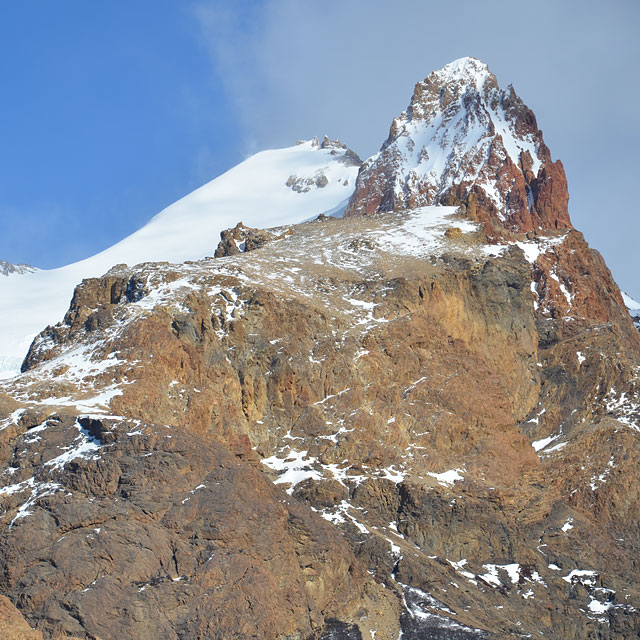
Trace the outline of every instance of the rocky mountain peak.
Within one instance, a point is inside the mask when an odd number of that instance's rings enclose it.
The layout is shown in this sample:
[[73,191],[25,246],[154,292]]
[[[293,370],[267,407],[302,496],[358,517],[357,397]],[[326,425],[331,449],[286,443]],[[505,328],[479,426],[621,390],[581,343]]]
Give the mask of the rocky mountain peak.
[[469,56],[465,56],[455,60],[447,64],[440,70],[432,72],[432,76],[438,76],[446,80],[454,80],[459,79],[467,81],[477,77],[491,75],[487,64],[480,60]]
[[420,108],[421,90],[426,90],[442,98],[442,103],[448,103],[459,98],[467,93],[483,91],[487,80],[491,88],[497,86],[497,81],[495,77],[489,70],[488,66],[483,62],[473,58],[465,57],[451,62],[441,69],[433,72],[422,82],[417,83],[411,105]]
[[0,275],[8,276],[12,274],[22,274],[37,271],[37,268],[31,266],[26,264],[18,264],[16,265],[0,259]]
[[476,218],[493,226],[513,231],[552,230],[571,227],[568,211],[568,192],[563,166],[559,161],[553,162],[533,113],[516,94],[512,86],[501,89],[495,76],[484,62],[468,57],[451,62],[416,85],[408,108],[393,120],[388,137],[377,154],[367,160],[362,166],[355,191],[347,211],[349,216],[436,204],[469,204]]

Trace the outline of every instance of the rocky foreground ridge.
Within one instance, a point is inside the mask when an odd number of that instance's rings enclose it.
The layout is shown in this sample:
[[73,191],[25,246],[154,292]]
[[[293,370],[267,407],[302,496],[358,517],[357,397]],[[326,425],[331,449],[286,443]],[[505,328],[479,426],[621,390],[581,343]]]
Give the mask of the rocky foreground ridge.
[[45,329],[33,342],[19,376],[0,385],[0,631],[13,638],[220,638],[310,639],[633,638],[640,634],[639,550],[640,336],[602,259],[569,224],[566,211],[539,230],[469,198],[455,206],[396,206],[384,213],[321,220],[264,231],[239,225],[222,235],[217,257],[180,264],[121,265],[78,286],[63,322]]

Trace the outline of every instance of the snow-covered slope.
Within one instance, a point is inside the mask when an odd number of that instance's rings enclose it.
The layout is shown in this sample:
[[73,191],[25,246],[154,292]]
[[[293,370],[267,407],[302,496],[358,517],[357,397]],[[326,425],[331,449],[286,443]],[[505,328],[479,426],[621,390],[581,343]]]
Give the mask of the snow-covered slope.
[[0,279],[0,377],[9,377],[16,374],[34,336],[47,325],[61,320],[67,308],[75,286],[84,278],[100,276],[115,264],[126,263],[130,265],[151,261],[181,262],[213,255],[222,231],[240,221],[250,226],[271,227],[295,223],[322,213],[335,214],[343,210],[353,190],[359,166],[353,155],[340,145],[328,142],[321,144],[315,139],[289,148],[262,152],[257,154],[163,210],[141,229],[110,248],[90,258],[58,269],[19,274]]
[[636,312],[640,313],[640,302],[637,301],[624,292],[621,292],[626,307],[632,312]]
[[513,120],[509,118],[503,103],[498,98],[498,90],[494,78],[485,64],[471,58],[463,58],[446,65],[443,69],[433,73],[433,79],[441,87],[446,86],[451,95],[448,100],[440,95],[427,94],[429,99],[416,100],[408,112],[403,112],[394,122],[393,127],[399,132],[394,142],[402,166],[393,186],[400,197],[403,193],[405,176],[410,174],[411,180],[426,181],[432,185],[435,196],[464,181],[481,183],[488,195],[501,210],[506,208],[504,197],[494,189],[495,174],[484,175],[492,146],[501,138],[502,146],[501,153],[508,155],[514,164],[519,165],[521,153],[526,152],[531,156],[531,170],[536,175],[543,161],[538,155],[537,142],[532,133],[517,135]]
[[621,291],[624,303],[633,319],[635,326],[640,329],[640,303],[629,296],[624,292]]

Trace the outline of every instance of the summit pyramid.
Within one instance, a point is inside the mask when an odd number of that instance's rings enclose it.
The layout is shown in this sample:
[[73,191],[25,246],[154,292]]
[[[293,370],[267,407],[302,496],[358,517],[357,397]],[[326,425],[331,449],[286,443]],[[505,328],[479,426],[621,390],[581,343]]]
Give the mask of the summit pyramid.
[[512,86],[501,89],[495,76],[484,62],[468,57],[454,61],[417,83],[408,108],[393,120],[388,137],[377,154],[367,160],[361,170],[348,211],[349,216],[436,204],[457,204],[478,205],[483,211],[483,221],[495,223],[499,227],[522,232],[570,228],[567,183],[562,163],[553,161],[533,113],[518,96]]

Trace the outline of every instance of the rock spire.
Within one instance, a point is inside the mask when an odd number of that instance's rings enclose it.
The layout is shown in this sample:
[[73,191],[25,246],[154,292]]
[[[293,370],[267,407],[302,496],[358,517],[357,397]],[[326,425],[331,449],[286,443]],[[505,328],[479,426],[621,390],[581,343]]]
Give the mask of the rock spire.
[[393,120],[388,137],[377,154],[367,160],[361,168],[355,192],[347,210],[347,215],[359,215],[436,204],[468,203],[480,219],[516,232],[570,228],[567,184],[562,162],[552,160],[533,113],[516,94],[512,86],[501,89],[495,76],[483,62],[467,57],[451,62],[416,85],[408,109]]

